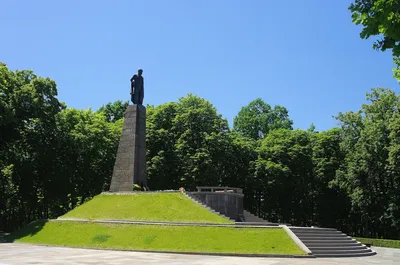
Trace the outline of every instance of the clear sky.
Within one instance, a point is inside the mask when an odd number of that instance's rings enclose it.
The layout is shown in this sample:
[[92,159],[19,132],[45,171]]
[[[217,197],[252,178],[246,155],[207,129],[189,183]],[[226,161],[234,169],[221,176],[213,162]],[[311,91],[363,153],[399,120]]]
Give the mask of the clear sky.
[[359,109],[365,101],[365,93],[373,87],[385,87],[398,91],[399,87],[392,75],[392,61],[390,52],[384,53],[372,50],[372,41],[359,39],[360,28],[352,24],[348,8],[351,0],[326,1],[322,0],[288,1],[254,0],[121,0],[105,1],[73,0],[63,1],[45,0],[7,1],[1,2],[0,31],[0,61],[5,62],[10,69],[33,69],[38,75],[49,77],[57,82],[59,98],[70,107],[96,110],[102,105],[115,100],[129,100],[130,78],[139,68],[144,68],[145,86],[144,104],[156,105],[177,100],[191,92],[210,101],[230,124],[242,106],[259,97],[269,104],[286,106],[296,128],[307,129],[313,122],[318,130],[325,130],[338,125],[332,117],[340,112]]

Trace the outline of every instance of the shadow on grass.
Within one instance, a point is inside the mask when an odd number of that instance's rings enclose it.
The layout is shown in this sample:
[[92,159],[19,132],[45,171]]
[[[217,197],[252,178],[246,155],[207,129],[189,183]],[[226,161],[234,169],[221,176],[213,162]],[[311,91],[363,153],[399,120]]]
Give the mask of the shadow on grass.
[[42,230],[45,225],[48,221],[49,220],[37,220],[18,230],[10,234],[0,234],[0,243],[12,243],[16,240],[20,238],[28,236],[32,236],[39,232],[41,230]]

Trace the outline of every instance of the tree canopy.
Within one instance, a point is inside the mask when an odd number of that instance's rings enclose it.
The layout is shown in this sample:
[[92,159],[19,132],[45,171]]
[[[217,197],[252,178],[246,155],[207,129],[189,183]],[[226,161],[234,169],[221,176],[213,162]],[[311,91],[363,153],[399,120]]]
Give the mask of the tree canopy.
[[357,25],[362,25],[362,30],[359,36],[363,39],[367,39],[373,36],[378,36],[381,38],[373,43],[373,48],[382,51],[388,50],[392,50],[394,63],[398,66],[394,70],[394,76],[400,83],[400,6],[400,0],[356,0],[350,5],[349,9],[352,13],[352,20]]
[[233,130],[246,137],[254,139],[263,139],[271,130],[284,128],[285,129],[292,129],[293,122],[289,118],[288,114],[288,110],[284,107],[278,105],[273,108],[268,104],[264,102],[261,98],[257,98],[257,99],[251,102],[246,106],[242,108],[234,120]]

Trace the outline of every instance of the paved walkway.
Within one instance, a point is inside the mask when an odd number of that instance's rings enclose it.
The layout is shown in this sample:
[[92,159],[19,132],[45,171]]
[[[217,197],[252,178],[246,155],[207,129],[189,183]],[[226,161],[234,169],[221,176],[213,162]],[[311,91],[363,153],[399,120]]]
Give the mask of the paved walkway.
[[138,252],[122,251],[91,250],[73,248],[47,247],[15,243],[11,244],[7,243],[0,243],[0,265],[25,265],[29,264],[58,265],[76,265],[80,264],[85,265],[96,264],[94,265],[111,264],[115,265],[130,264],[146,265],[150,264],[185,265],[191,264],[198,265],[279,265],[287,264],[302,265],[320,264],[325,265],[348,264],[361,264],[366,265],[370,264],[391,265],[400,264],[400,249],[378,248],[373,248],[378,254],[370,257],[356,258],[339,258],[333,259],[317,258],[313,259],[261,258],[225,257],[213,256],[189,255],[149,253]]

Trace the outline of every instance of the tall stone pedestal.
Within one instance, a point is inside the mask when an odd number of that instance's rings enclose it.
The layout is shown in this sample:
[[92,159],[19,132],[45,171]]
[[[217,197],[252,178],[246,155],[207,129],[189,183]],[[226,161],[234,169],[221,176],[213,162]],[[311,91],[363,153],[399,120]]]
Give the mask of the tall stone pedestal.
[[141,105],[129,105],[126,110],[123,129],[119,144],[110,187],[110,192],[129,192],[133,190],[133,184],[146,185],[147,187],[146,162],[146,134],[146,108]]

